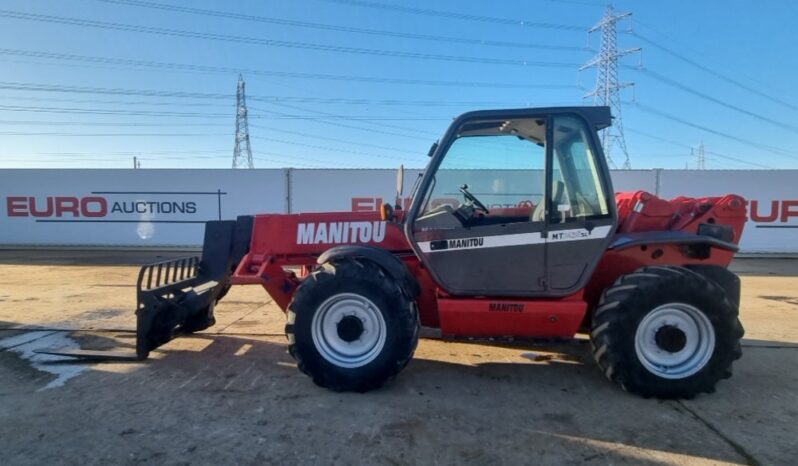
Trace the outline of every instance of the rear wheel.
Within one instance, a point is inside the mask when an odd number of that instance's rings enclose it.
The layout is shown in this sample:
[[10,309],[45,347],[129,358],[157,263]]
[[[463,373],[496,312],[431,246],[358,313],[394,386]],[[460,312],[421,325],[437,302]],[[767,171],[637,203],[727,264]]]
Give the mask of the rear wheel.
[[289,342],[289,351],[296,360],[300,370],[311,377],[320,386],[341,391],[366,391],[378,388],[398,374],[410,360],[418,342],[418,319],[414,302],[407,298],[393,279],[378,266],[370,262],[351,259],[323,265],[306,278],[298,288],[288,309],[286,332]]
[[718,381],[731,376],[732,362],[741,357],[740,341],[744,332],[738,318],[738,310],[719,285],[699,274],[681,267],[647,267],[621,277],[605,291],[594,315],[591,336],[594,358],[605,375],[626,390],[640,395],[667,398],[691,398],[702,392],[712,392]]

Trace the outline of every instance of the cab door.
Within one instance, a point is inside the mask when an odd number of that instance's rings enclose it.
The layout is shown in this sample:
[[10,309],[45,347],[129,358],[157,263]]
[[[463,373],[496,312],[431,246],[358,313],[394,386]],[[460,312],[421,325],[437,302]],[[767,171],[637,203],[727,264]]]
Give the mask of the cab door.
[[[472,112],[461,117],[453,123],[435,154],[416,192],[405,228],[410,244],[441,287],[452,295],[503,296],[539,296],[563,294],[575,284],[555,289],[549,283],[554,279],[558,286],[574,278],[577,285],[582,282],[590,264],[597,262],[600,246],[591,238],[583,241],[581,230],[594,230],[604,219],[573,215],[574,220],[559,222],[564,218],[570,218],[571,206],[566,209],[564,199],[580,200],[573,213],[584,207],[581,195],[563,185],[572,178],[564,176],[565,170],[554,176],[558,166],[554,159],[555,119],[561,113],[549,111]],[[578,241],[591,245],[587,249],[591,257],[584,256],[581,264],[573,263],[578,254],[566,253],[567,259],[556,258],[566,244]],[[554,249],[548,249],[551,233],[557,233]],[[550,262],[556,263],[556,273],[549,270]],[[586,142],[594,148],[595,138],[589,138]],[[609,121],[609,112],[604,109],[605,120]],[[606,197],[601,205],[608,208]]]
[[605,167],[603,154],[596,150],[595,134],[584,119],[577,115],[557,115],[552,118],[550,186],[546,247],[549,294],[564,294],[576,291],[584,286],[612,238],[615,228],[615,204],[612,190],[609,184],[609,173]]
[[[503,118],[487,118],[465,122],[440,155],[432,163],[436,168],[426,174],[419,192],[423,192],[423,202],[410,224],[412,240],[422,260],[445,290],[453,294],[466,295],[521,295],[544,292],[546,288],[545,240],[546,216],[547,114],[511,120]],[[414,203],[420,199],[417,192]]]

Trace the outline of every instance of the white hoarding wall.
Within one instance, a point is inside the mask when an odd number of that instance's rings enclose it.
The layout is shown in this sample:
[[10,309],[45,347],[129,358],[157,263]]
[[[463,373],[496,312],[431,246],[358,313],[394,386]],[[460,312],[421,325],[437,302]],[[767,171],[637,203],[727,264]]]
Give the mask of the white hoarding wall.
[[[239,215],[266,213],[342,211],[374,211],[384,202],[395,202],[396,170],[278,169],[258,170],[0,170],[0,246],[28,245],[37,246],[134,246],[149,247],[198,246],[202,243],[203,223],[209,219],[232,219]],[[798,176],[798,170],[758,171],[626,170],[612,172],[615,191],[645,190],[667,198],[683,195],[696,197],[737,193],[749,200],[750,218],[741,245],[744,252],[798,253],[798,186],[793,180]],[[481,193],[490,205],[529,201],[536,203],[534,186],[515,192],[513,186],[524,186],[524,180],[514,178],[525,173],[502,173],[503,182],[496,184],[495,177],[470,177],[468,181],[471,191]],[[404,180],[404,192],[401,201],[405,208],[420,170],[406,170]],[[499,189],[505,190],[501,197],[492,193]],[[458,198],[455,186],[450,194]]]
[[[386,169],[363,170],[341,169],[290,169],[290,212],[297,213],[335,211],[375,211],[384,202],[394,203],[396,197],[397,171]],[[421,170],[406,170],[404,176],[403,198],[409,199],[409,194]]]
[[[291,212],[297,213],[308,212],[341,211],[373,211],[378,209],[382,202],[394,202],[396,197],[396,171],[392,170],[306,169],[296,170],[292,169],[290,177],[290,196]],[[542,178],[536,175],[528,179],[529,171],[483,170],[491,176],[473,176],[473,172],[482,172],[482,170],[470,170],[471,175],[466,178],[456,179],[447,184],[452,187],[445,192],[453,197],[461,198],[456,187],[464,183],[469,184],[469,190],[485,197],[484,201],[491,205],[505,205],[508,201],[507,194],[516,193],[511,198],[516,203],[528,200],[538,203],[540,188],[535,181]],[[657,188],[657,170],[626,170],[612,172],[613,184],[616,191],[637,190],[644,190],[654,193]],[[404,192],[401,202],[405,207],[410,201],[410,193],[422,170],[406,170],[404,177]],[[497,180],[510,181],[510,186],[498,188],[494,185]],[[491,197],[491,191],[503,192],[503,197]],[[451,170],[454,177],[461,170]],[[443,179],[438,183],[446,183]]]
[[698,197],[710,195],[737,194],[743,196],[748,202],[749,220],[746,225],[740,246],[743,252],[794,253],[798,252],[798,176],[798,170],[714,171],[680,170],[663,170],[660,174],[660,196],[669,198],[681,195]]
[[658,177],[661,170],[617,170],[611,172],[612,181],[615,192],[636,191],[641,190],[656,194],[658,189]]
[[234,171],[230,170],[0,170],[0,193],[2,200],[0,219],[0,244],[92,246],[195,246],[202,243],[204,221],[234,218],[238,215],[256,212],[284,212],[286,204],[286,179],[283,170]]

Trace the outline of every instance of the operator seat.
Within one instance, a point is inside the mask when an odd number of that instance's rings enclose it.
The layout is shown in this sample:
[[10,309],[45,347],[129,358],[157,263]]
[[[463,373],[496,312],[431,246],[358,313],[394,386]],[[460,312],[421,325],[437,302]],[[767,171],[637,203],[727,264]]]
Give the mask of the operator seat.
[[[546,203],[545,194],[541,200],[537,205],[532,213],[530,220],[533,222],[545,221],[545,215]],[[559,205],[562,200],[564,192],[564,183],[558,180],[553,183],[552,190],[553,205]]]

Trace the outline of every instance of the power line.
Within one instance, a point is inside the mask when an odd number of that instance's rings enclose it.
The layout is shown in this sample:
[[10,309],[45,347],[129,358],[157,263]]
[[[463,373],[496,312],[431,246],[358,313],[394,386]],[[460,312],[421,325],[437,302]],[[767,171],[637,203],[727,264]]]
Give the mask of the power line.
[[[359,166],[350,164],[336,160],[326,160],[306,157],[304,156],[298,157],[294,155],[275,153],[271,151],[267,152],[259,152],[261,151],[255,153],[283,159],[289,161],[290,164],[297,164],[296,160],[298,159],[304,161],[314,162],[323,165],[315,165],[314,168],[320,168],[326,166],[331,166],[351,168],[359,168]],[[299,165],[303,165],[310,166],[308,164],[299,163]],[[259,159],[256,154],[256,159]]]
[[[283,104],[276,104],[284,107],[302,111],[306,111],[320,115],[319,119],[310,120],[314,123],[348,128],[366,132],[370,134],[383,134],[416,140],[423,141],[428,144],[438,138],[440,133],[433,132],[384,123],[379,121],[366,121],[362,122],[381,128],[384,127],[397,129],[416,133],[432,135],[432,137],[427,137],[415,136],[404,133],[399,133],[382,129],[369,128],[361,126],[341,123],[325,119],[321,116],[329,115],[333,115],[323,111],[313,110],[293,105]],[[265,111],[281,115],[289,115],[287,113],[263,109],[260,111]],[[350,141],[344,142],[355,144]],[[416,151],[412,153],[418,155]]]
[[320,145],[303,143],[282,139],[257,136],[253,136],[250,138],[254,139],[283,144],[320,150],[334,152],[350,154],[394,160],[407,161],[407,157],[400,157],[378,154],[349,149],[339,149]]
[[23,137],[35,136],[92,137],[196,137],[219,136],[225,136],[229,133],[140,133],[82,133],[60,132],[29,132],[6,131],[0,132],[0,136],[25,136]]
[[[424,141],[429,142],[429,138],[425,137],[415,136],[409,134],[383,130],[379,130],[372,128],[367,128],[362,126],[344,123],[319,118],[319,119],[308,120],[312,123],[320,124],[342,128],[353,129],[370,133],[381,134],[404,138]],[[269,111],[267,112],[278,114],[289,115],[281,112]],[[266,109],[261,111],[267,111]]]
[[[627,131],[646,137],[679,147],[686,149],[691,149],[692,146],[661,137],[653,134],[627,127]],[[765,165],[720,153],[708,151],[704,150],[706,154],[711,154],[717,157],[742,164],[759,168],[769,169],[773,167]],[[687,153],[685,157],[689,156]]]
[[[353,124],[330,120],[323,117],[327,112],[308,109],[292,105],[284,104],[276,104],[283,107],[304,111],[308,111],[320,115],[319,119],[309,120],[313,123],[322,124],[328,126],[340,127],[349,129],[353,129],[371,134],[381,134],[421,141],[429,143],[431,138],[429,137],[415,136],[410,134],[398,132],[390,130],[371,128]],[[427,133],[437,135],[437,134],[419,130],[392,125],[381,122],[368,122],[371,124],[380,128],[386,127],[398,129],[401,131],[406,131],[427,134]],[[280,115],[291,115],[286,113],[273,110],[264,110],[264,111]]]
[[[387,123],[373,119],[366,119],[361,123],[385,128],[396,129],[416,133],[429,135],[437,138],[441,134],[434,132]],[[300,111],[307,112],[327,118],[336,116],[333,114],[328,112],[290,104],[282,103],[272,103],[275,105],[282,107]],[[281,115],[289,115],[291,114],[280,113],[272,111],[272,113],[277,113]],[[450,120],[454,118],[443,118],[440,120]],[[408,119],[408,121],[415,121],[417,120]]]
[[[297,162],[294,158],[287,157],[280,160],[279,156],[276,160],[273,156],[268,157],[264,157],[254,156],[253,159],[259,161],[263,162],[267,162],[277,164],[284,164],[283,167],[290,166],[297,166],[305,168],[322,168],[321,166],[313,164],[306,164],[301,162]],[[286,160],[290,160],[287,163]]]
[[30,153],[30,155],[39,156],[63,156],[67,157],[76,156],[108,156],[117,155],[127,157],[134,155],[163,155],[186,154],[191,154],[191,156],[195,156],[197,154],[208,154],[212,153],[225,154],[229,154],[229,149],[218,149],[214,150],[194,150],[172,151],[118,151],[110,152],[106,151],[100,152],[86,152],[82,151],[74,152],[36,152]]
[[450,101],[428,100],[409,100],[387,99],[345,98],[335,98],[292,96],[263,96],[250,98],[260,102],[277,103],[291,102],[321,104],[367,105],[393,106],[452,107],[450,106],[460,107],[464,106],[468,107],[492,105],[524,105],[524,103],[519,101]]
[[91,109],[68,107],[48,107],[16,106],[0,105],[0,111],[35,113],[87,114],[98,115],[146,116],[156,117],[219,118],[229,118],[230,114],[220,113],[180,112],[162,111],[126,110],[96,109]]
[[220,123],[201,123],[197,122],[185,123],[165,123],[161,122],[157,123],[135,122],[107,122],[63,120],[56,121],[50,120],[0,120],[0,125],[17,126],[87,126],[110,127],[162,127],[166,126],[173,127],[195,127],[199,126],[210,127],[228,127],[228,124]]
[[[332,137],[321,136],[317,134],[312,135],[313,140],[320,140],[343,143],[355,146],[365,147],[396,152],[414,155],[419,155],[419,151],[413,151],[402,149],[398,149],[394,147],[385,146],[366,143]],[[295,131],[278,128],[270,127],[254,124],[249,126],[253,128],[274,131],[284,134],[291,134],[306,137],[308,136],[308,132]]]
[[607,3],[597,3],[585,1],[577,0],[545,0],[553,3],[572,4],[585,6],[589,6],[599,8],[605,8]]
[[665,53],[674,57],[681,61],[690,65],[723,81],[733,85],[748,92],[770,101],[794,110],[798,110],[798,106],[784,100],[761,91],[758,89],[747,85],[737,80],[710,68],[702,64],[676,52],[650,39],[643,36],[636,32],[631,32],[636,38]]
[[[75,154],[78,156],[68,157],[43,158],[39,156],[22,154],[13,154],[16,156],[26,155],[24,158],[18,159],[0,155],[0,163],[5,162],[33,162],[56,163],[85,162],[119,162],[127,165],[130,159],[117,157],[111,158],[102,155],[86,157]],[[221,160],[219,156],[207,157],[200,156],[182,157],[170,157],[168,156],[155,158],[147,157],[143,157],[139,155],[141,153],[132,153],[129,155],[135,157],[139,160],[149,161],[172,160],[205,159],[217,159]]]
[[292,20],[231,12],[187,7],[136,0],[96,0],[101,2],[190,14],[255,22],[321,30],[410,39],[496,47],[537,49],[567,51],[579,51],[584,52],[590,50],[585,47],[528,43],[477,39],[471,38],[409,33],[394,31],[362,28]]
[[[56,85],[36,83],[12,82],[0,82],[0,90],[64,93],[91,94],[133,96],[201,99],[232,100],[233,94],[144,89],[114,88],[109,88],[85,86]],[[381,99],[330,97],[289,96],[267,95],[249,95],[248,100],[271,103],[288,102],[323,104],[400,106],[421,106],[425,107],[436,106],[444,107],[453,106],[465,106],[470,107],[492,105],[510,106],[515,105],[526,105],[527,103],[519,101],[456,101]],[[147,102],[113,101],[99,101],[86,100],[77,102],[92,103],[147,104]],[[150,105],[174,105],[171,103],[165,103],[158,101]],[[194,103],[177,105],[221,105],[213,104]],[[25,97],[11,97],[20,99]]]
[[[716,70],[720,67],[732,72],[734,77],[730,77],[729,72],[725,75],[727,78],[737,80],[741,77],[747,79],[749,83],[756,83],[753,89],[760,90],[763,88],[769,88],[771,97],[775,96],[774,91],[769,85],[753,77],[749,74],[745,74],[746,70],[744,66],[734,65],[720,61],[715,57],[704,52],[699,51],[694,44],[688,44],[682,41],[681,45],[689,49],[692,55],[701,60],[693,60],[708,67],[708,64],[714,63],[716,66],[709,69],[721,73]],[[647,24],[642,22],[638,19],[634,25],[650,30],[649,31],[660,36],[666,42],[672,44],[678,44],[680,40],[653,27]]]
[[4,48],[0,48],[0,55],[19,56],[31,58],[123,66],[138,68],[152,68],[161,70],[208,73],[235,74],[242,73],[255,76],[265,76],[281,78],[361,82],[366,83],[447,87],[499,88],[516,89],[575,89],[576,85],[546,84],[514,83],[468,81],[433,80],[394,78],[367,76],[341,75],[317,73],[296,72],[230,67],[128,59],[112,57],[103,57],[36,51]]
[[88,159],[80,158],[76,158],[67,160],[61,159],[33,159],[29,158],[19,159],[11,159],[0,157],[0,163],[7,162],[24,162],[28,164],[32,162],[43,163],[88,162],[96,163],[97,162],[123,162],[119,159],[95,158]]
[[191,31],[100,21],[78,18],[73,18],[5,10],[0,10],[0,17],[20,20],[50,23],[119,31],[208,40],[308,50],[399,58],[482,64],[564,68],[574,68],[575,64],[514,59],[462,56],[414,52],[341,46],[293,41],[289,41]]
[[632,105],[643,111],[681,124],[687,126],[707,132],[743,144],[777,155],[789,158],[794,160],[798,160],[798,156],[793,152],[787,151],[779,148],[743,138],[691,122],[682,118],[674,116],[651,107],[635,102],[630,102],[626,104]]
[[98,94],[132,96],[164,97],[185,98],[216,99],[232,99],[234,94],[191,92],[164,90],[109,88],[85,86],[56,85],[37,83],[13,82],[0,82],[0,89],[20,91],[49,92],[89,94]]
[[166,101],[163,100],[151,101],[110,100],[92,99],[82,99],[60,98],[50,96],[46,97],[36,97],[27,95],[23,96],[17,94],[9,96],[2,96],[3,100],[29,101],[36,102],[55,102],[78,103],[106,105],[135,105],[150,106],[173,107],[177,106],[190,107],[220,107],[225,106],[229,107],[233,105],[220,102],[213,103],[207,102]]
[[[0,90],[65,93],[91,94],[133,96],[178,98],[232,100],[232,94],[143,89],[109,88],[84,86],[55,85],[36,83],[0,82]],[[247,98],[252,101],[273,103],[280,102],[292,102],[322,104],[401,106],[421,106],[425,107],[436,106],[444,107],[453,106],[465,106],[469,107],[491,105],[526,105],[522,101],[456,101],[422,100],[378,99],[331,97],[311,97],[305,96],[251,95]],[[85,100],[80,102],[86,103],[147,104],[147,102],[115,101],[101,101]],[[199,103],[187,104],[183,103],[177,105],[220,105],[216,104]],[[149,105],[176,105],[172,103],[154,102]],[[18,99],[25,99],[25,97],[11,97]]]
[[[0,132],[0,135],[13,136],[62,136],[87,137],[118,136],[183,137],[193,137],[201,135],[218,136],[223,136],[227,133],[168,133],[87,133],[23,132]],[[283,139],[251,136],[252,139],[256,139],[290,145],[335,152],[341,152],[386,159],[407,161],[407,157],[396,157],[349,149],[342,149],[296,142]],[[418,156],[419,152],[410,151],[352,141],[343,139],[314,136],[314,139],[334,141],[356,146],[382,149],[405,153]],[[304,133],[256,125],[251,125],[263,129],[271,129],[289,134],[307,135]],[[120,155],[142,155],[141,151],[117,152]],[[62,153],[71,156],[86,153]],[[42,155],[53,155],[59,153],[42,153]],[[185,153],[197,153],[200,151],[185,151]],[[166,155],[173,152],[160,152]],[[213,151],[217,152],[227,152],[225,151]],[[158,154],[152,152],[148,154]],[[372,132],[378,131],[368,130]]]
[[[0,104],[0,111],[31,113],[81,114],[100,115],[167,117],[194,118],[229,118],[229,114],[219,113],[181,112],[149,111],[101,109],[93,109],[61,107],[4,106]],[[383,121],[443,121],[451,119],[447,117],[413,118],[388,116],[353,115],[329,114],[323,118],[359,121],[368,121],[372,120]],[[257,114],[250,116],[260,119],[313,120],[321,118],[320,116],[310,115],[297,115],[273,116]],[[265,110],[256,109],[260,112]]]
[[[449,116],[413,117],[409,117],[362,115],[356,115],[324,113],[308,110],[313,115],[280,114],[272,116],[270,115],[257,114],[253,116],[260,119],[293,120],[312,120],[327,119],[357,121],[369,124],[376,124],[381,121],[448,121],[453,118]],[[276,113],[259,107],[255,107],[249,106],[250,109],[261,112]],[[393,125],[384,125],[388,127]]]
[[[228,149],[222,150],[205,150],[183,151],[134,151],[112,152],[32,152],[24,154],[26,158],[20,161],[39,160],[44,160],[40,157],[57,157],[49,160],[74,160],[77,158],[85,157],[80,160],[101,160],[96,158],[119,156],[111,159],[104,159],[114,161],[121,160],[127,162],[128,157],[133,156],[139,156],[143,160],[158,160],[150,157],[155,155],[162,156],[158,158],[177,158],[175,157],[162,157],[177,154],[190,154],[189,158],[219,158],[218,154],[210,157],[196,155],[199,154],[213,154],[230,153]],[[0,160],[9,160],[4,156],[0,156]],[[13,154],[16,155],[24,155],[22,154]]]
[[705,100],[759,120],[790,131],[798,133],[798,126],[788,124],[782,121],[776,120],[726,102],[677,81],[645,68],[640,68],[639,71],[656,80],[670,86]]
[[[26,154],[13,154],[18,156],[25,155],[24,159],[11,159],[6,156],[0,156],[0,162],[29,162],[33,161],[50,163],[87,162],[122,162],[127,163],[127,157],[135,156],[142,160],[148,161],[171,160],[194,160],[198,159],[207,160],[211,159],[221,161],[225,159],[220,155],[206,156],[196,154],[216,153],[221,154],[229,154],[229,149],[206,151],[201,150],[193,151],[142,151],[108,152],[95,153],[91,152],[38,152]],[[254,159],[259,160],[282,163],[275,159],[282,159],[290,161],[294,165],[316,168],[321,166],[302,163],[297,160],[316,162],[329,165],[332,161],[310,158],[301,156],[282,154],[270,152],[255,152]],[[356,166],[336,161],[334,165],[356,168]],[[256,155],[265,155],[271,158],[264,158]],[[123,157],[106,158],[115,155]],[[169,154],[188,154],[175,156]],[[41,156],[50,157],[56,158],[41,158]]]
[[393,4],[388,4],[363,0],[318,0],[330,3],[343,4],[354,6],[398,12],[416,15],[437,17],[478,22],[546,29],[551,29],[567,31],[577,31],[581,32],[586,29],[580,26],[561,24],[530,21],[521,19],[505,18],[482,15],[476,15],[450,11],[437,10]]
[[[311,122],[345,128],[354,129],[372,134],[383,134],[411,139],[425,142],[427,144],[435,140],[439,137],[440,133],[421,130],[383,123],[378,121],[365,121],[362,123],[366,123],[379,127],[395,128],[401,130],[432,135],[432,137],[424,137],[380,129],[340,123],[336,121],[329,121],[320,116],[319,119],[310,120]],[[337,141],[357,146],[368,147],[374,147],[407,153],[413,155],[423,155],[425,152],[400,150],[369,144],[365,144],[352,141],[340,139]],[[326,112],[309,109],[292,105],[283,104],[282,106],[302,111],[307,111],[321,115],[332,115]],[[280,131],[304,136],[307,134],[292,131],[278,130]],[[270,112],[282,115],[290,115],[283,112],[271,110]],[[318,139],[335,140],[335,138],[320,138],[314,134],[314,138]],[[261,111],[269,111],[264,109]]]

